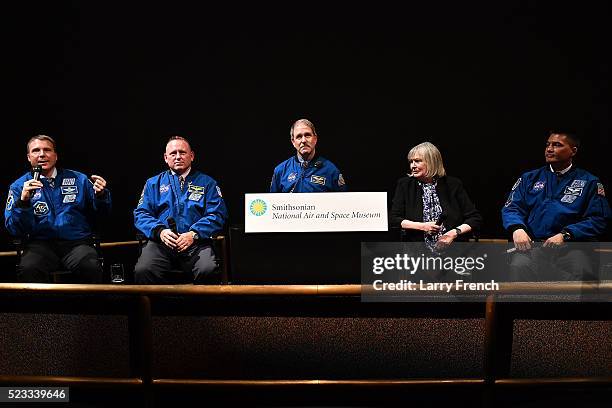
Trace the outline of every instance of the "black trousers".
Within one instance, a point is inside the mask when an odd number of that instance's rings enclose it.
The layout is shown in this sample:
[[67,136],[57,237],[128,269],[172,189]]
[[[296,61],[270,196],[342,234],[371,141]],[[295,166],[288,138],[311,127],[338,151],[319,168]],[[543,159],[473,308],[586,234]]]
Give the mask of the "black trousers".
[[220,282],[220,276],[214,252],[211,246],[206,244],[194,245],[183,253],[179,253],[160,243],[148,241],[142,251],[134,270],[134,283],[139,284],[164,284],[183,283],[216,284]]
[[51,283],[51,273],[62,269],[66,269],[73,273],[77,283],[103,283],[103,271],[98,259],[98,254],[88,239],[72,241],[62,240],[35,240],[26,243],[18,269],[18,278],[19,282],[46,283]]

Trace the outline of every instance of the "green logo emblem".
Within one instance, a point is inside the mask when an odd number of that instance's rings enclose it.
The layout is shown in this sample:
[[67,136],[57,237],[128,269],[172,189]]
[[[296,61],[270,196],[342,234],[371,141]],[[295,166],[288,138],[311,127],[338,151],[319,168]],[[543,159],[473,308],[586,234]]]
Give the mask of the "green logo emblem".
[[264,214],[267,210],[267,205],[263,200],[259,199],[255,199],[250,203],[249,207],[252,214],[256,216],[260,216]]

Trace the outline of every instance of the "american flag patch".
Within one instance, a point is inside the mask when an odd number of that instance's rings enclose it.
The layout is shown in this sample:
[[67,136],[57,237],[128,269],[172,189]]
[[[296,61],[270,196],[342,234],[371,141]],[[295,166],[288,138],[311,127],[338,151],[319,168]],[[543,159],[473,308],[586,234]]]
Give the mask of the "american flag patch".
[[597,183],[597,194],[605,197],[605,192],[604,187],[602,183]]

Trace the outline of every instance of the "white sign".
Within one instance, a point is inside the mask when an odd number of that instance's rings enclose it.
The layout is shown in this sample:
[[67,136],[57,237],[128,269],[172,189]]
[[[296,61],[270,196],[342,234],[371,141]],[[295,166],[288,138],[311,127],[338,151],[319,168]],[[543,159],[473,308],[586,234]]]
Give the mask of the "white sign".
[[310,232],[353,231],[388,231],[387,202],[387,192],[328,192],[324,193],[275,193],[245,194],[245,233],[266,232]]

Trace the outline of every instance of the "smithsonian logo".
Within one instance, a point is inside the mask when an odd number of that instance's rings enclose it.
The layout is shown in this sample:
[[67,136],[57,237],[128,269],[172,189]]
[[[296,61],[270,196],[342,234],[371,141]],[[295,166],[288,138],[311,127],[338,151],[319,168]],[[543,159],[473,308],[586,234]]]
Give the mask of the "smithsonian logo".
[[267,204],[261,199],[256,199],[251,202],[249,207],[252,214],[256,216],[261,216],[266,213],[267,209]]

